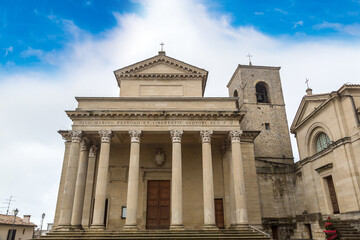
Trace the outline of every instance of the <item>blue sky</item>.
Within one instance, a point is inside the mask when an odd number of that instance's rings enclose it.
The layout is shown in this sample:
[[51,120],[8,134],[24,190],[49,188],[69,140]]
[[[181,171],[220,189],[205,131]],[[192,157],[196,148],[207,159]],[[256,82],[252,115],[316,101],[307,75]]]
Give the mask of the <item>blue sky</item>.
[[[12,195],[16,200],[10,208],[19,208],[20,215],[31,214],[34,222],[39,224],[42,212],[46,213],[45,224],[53,220],[65,142],[56,131],[71,129],[71,122],[63,110],[73,110],[78,106],[74,96],[119,97],[119,88],[112,71],[156,55],[160,48],[159,43],[164,42],[167,55],[209,71],[205,97],[228,97],[227,84],[238,64],[249,64],[246,55],[250,52],[253,56],[252,61],[253,65],[282,66],[280,71],[288,121],[290,126],[306,89],[305,78],[311,79],[309,83],[314,93],[332,92],[338,89],[345,83],[360,83],[360,35],[360,0],[332,1],[255,1],[161,0],[114,1],[98,0],[0,0],[0,107],[2,111],[0,115],[0,153],[2,162],[0,178],[0,203]],[[291,137],[295,162],[300,159],[295,138]]]
[[[39,56],[44,51],[50,51],[62,49],[70,42],[82,37],[84,33],[89,33],[96,38],[101,38],[103,33],[107,30],[115,27],[117,23],[113,12],[124,13],[133,13],[142,14],[143,8],[138,1],[114,0],[66,0],[60,1],[38,0],[1,0],[0,5],[0,37],[1,55],[0,59],[1,67],[9,69],[14,66],[28,66],[32,67],[44,64]],[[212,1],[205,0],[201,2],[208,7],[208,11],[216,17],[225,15],[232,26],[251,26],[263,33],[272,36],[285,36],[294,41],[302,41],[314,37],[337,39],[351,39],[360,37],[360,0],[347,0],[343,1],[331,0],[307,1],[285,0],[268,1],[264,0],[246,1],[242,0]],[[74,35],[68,29],[75,26],[84,31],[82,35]]]

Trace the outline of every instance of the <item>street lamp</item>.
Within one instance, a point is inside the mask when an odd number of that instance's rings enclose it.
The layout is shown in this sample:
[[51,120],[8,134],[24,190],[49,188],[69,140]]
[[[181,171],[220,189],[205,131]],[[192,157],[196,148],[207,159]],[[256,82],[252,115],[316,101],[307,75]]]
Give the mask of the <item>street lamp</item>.
[[14,214],[14,218],[12,226],[11,234],[11,238],[9,239],[15,239],[14,228],[15,223],[17,214],[18,214],[19,210],[17,208],[13,210]]
[[42,216],[41,226],[40,233],[40,237],[42,234],[43,222],[45,217],[45,213],[43,213]]

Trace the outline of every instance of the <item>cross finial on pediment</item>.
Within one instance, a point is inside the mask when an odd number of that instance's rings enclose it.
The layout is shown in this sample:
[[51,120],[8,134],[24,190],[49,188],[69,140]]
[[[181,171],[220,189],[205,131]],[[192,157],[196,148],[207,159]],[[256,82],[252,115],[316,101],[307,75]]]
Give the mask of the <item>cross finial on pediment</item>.
[[163,46],[166,45],[162,42],[160,43],[161,47],[161,51],[165,51],[163,49]]
[[309,83],[308,85],[309,79],[306,78],[305,84],[306,83],[307,84],[307,88],[309,88]]
[[253,58],[252,54],[251,56],[249,52],[248,55],[245,56],[249,58],[249,65],[252,66],[251,59],[252,56]]

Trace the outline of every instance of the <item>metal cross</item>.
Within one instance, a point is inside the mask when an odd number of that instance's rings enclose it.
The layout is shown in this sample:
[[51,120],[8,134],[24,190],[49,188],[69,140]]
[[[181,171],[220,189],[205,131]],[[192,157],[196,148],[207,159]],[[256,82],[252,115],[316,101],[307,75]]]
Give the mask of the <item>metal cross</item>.
[[306,78],[305,84],[306,83],[307,84],[307,88],[309,88],[309,83],[308,85],[309,79]]
[[161,51],[163,51],[163,46],[166,45],[162,42],[160,43],[161,47]]
[[253,57],[252,54],[251,56],[249,52],[248,55],[245,56],[249,58],[249,63],[251,66],[251,57]]

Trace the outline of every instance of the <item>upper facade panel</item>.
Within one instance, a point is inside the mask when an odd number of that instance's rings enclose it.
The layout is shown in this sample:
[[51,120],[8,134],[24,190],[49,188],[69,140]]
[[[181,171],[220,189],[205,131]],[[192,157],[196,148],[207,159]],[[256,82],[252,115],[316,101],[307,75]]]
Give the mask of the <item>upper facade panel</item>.
[[156,56],[115,71],[114,72],[120,88],[120,97],[203,97],[208,73],[207,71],[169,57],[165,55],[165,52],[158,52],[160,53]]

